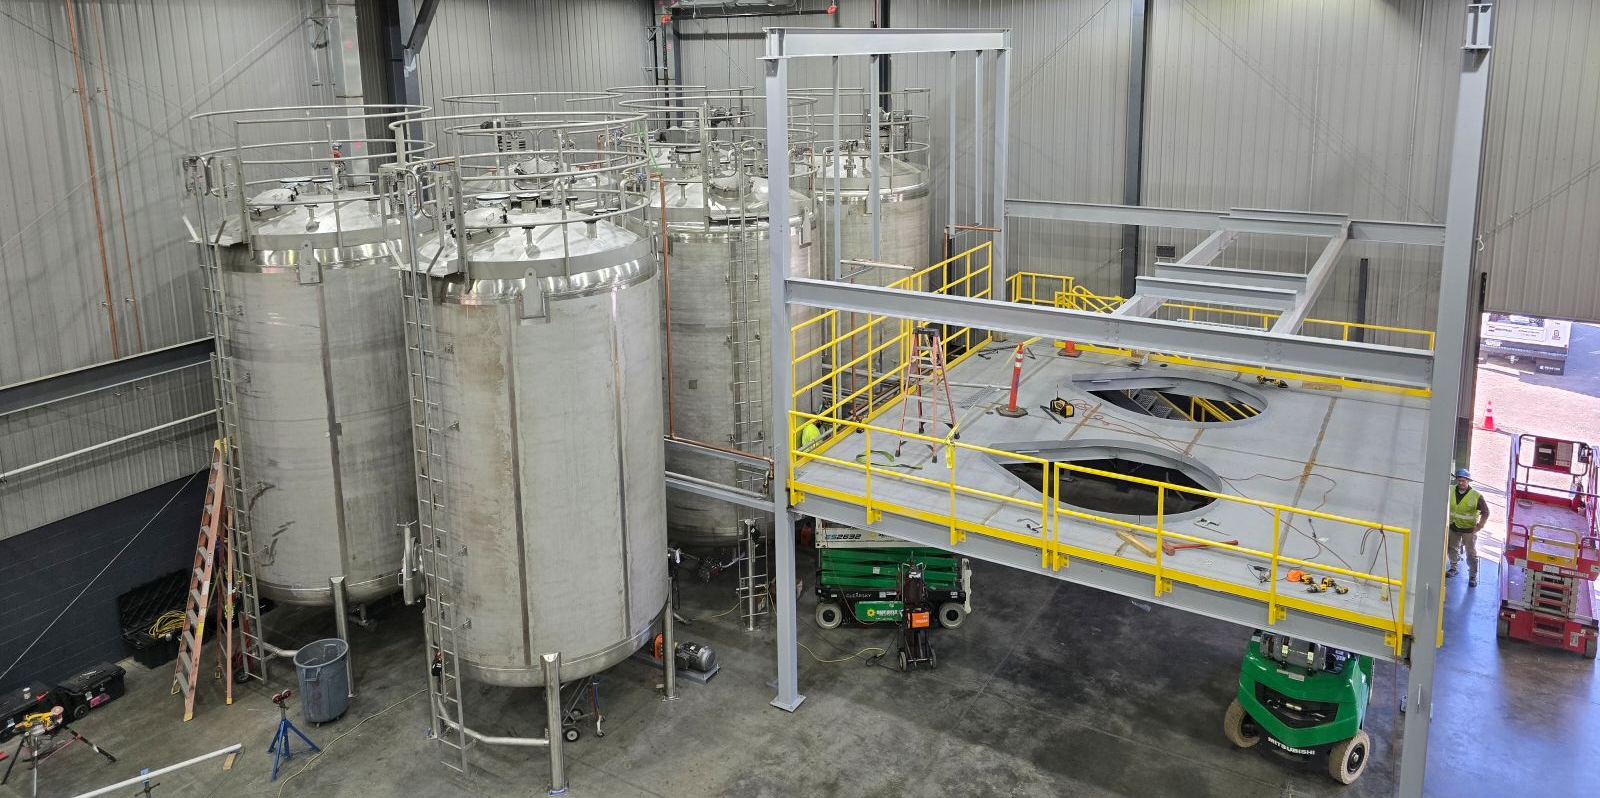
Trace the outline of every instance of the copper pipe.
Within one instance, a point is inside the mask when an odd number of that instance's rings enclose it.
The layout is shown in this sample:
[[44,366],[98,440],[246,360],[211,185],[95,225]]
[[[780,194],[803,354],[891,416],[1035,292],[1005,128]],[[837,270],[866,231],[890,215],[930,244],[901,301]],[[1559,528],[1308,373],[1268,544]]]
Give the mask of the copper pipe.
[[115,131],[114,116],[109,88],[110,83],[107,71],[104,43],[105,37],[103,19],[105,6],[99,6],[95,17],[96,31],[96,43],[102,83],[101,93],[104,97],[107,129],[111,153],[118,217],[122,235],[122,242],[130,295],[126,298],[130,305],[136,342],[140,353],[146,351],[138,295],[138,286],[135,276],[125,212],[126,205],[123,194],[120,176],[120,159]]
[[92,197],[105,300],[104,305],[107,312],[113,360],[121,356],[117,330],[110,269],[105,238],[103,216],[100,199],[89,111],[73,0],[63,0],[70,34],[70,45],[74,63],[89,186]]
[[771,467],[774,462],[771,457],[745,451],[669,434],[665,439],[678,443],[694,447],[715,451],[746,458],[759,460]]

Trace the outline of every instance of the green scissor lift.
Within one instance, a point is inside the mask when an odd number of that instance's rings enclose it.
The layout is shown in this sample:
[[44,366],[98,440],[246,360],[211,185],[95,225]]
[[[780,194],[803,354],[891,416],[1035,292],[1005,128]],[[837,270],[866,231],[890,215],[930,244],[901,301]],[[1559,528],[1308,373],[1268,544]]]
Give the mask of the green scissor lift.
[[908,544],[895,546],[879,544],[868,548],[839,547],[824,543],[818,546],[817,606],[816,617],[818,625],[826,629],[836,628],[848,619],[863,624],[901,622],[903,608],[900,592],[900,577],[903,566],[921,563],[928,602],[933,605],[938,623],[945,628],[955,628],[961,625],[970,610],[970,566],[965,559],[936,548],[920,547]]

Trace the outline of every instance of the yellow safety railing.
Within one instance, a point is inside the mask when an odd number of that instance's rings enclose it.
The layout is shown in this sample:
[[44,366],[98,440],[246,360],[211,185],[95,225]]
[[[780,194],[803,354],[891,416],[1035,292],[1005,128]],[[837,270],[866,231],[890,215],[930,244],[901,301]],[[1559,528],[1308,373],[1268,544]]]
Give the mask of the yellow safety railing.
[[[1042,567],[1058,571],[1072,556],[1152,575],[1157,596],[1182,582],[1267,603],[1269,623],[1282,619],[1289,608],[1383,630],[1398,654],[1409,629],[1405,617],[1408,529],[998,450],[955,440],[955,431],[943,438],[875,425],[872,421],[903,397],[903,382],[917,321],[831,310],[793,325],[791,330],[793,391],[788,434],[794,443],[787,469],[792,502],[799,505],[808,493],[861,505],[872,522],[886,512],[947,527],[953,545],[972,533],[1038,549]],[[1274,544],[1265,551],[1215,541],[1165,529],[1166,498],[1174,492],[1257,508],[1270,518]],[[1388,538],[1397,536],[1401,554],[1400,576],[1373,573],[1285,556],[1281,550],[1285,531],[1308,534],[1295,526],[1295,519],[1315,519],[1323,524],[1319,534],[1380,535],[1386,568]],[[1078,510],[1060,500],[1061,479],[1067,470],[1144,486],[1157,491],[1155,526]],[[984,243],[891,283],[890,288],[984,298],[995,294],[990,243]],[[1394,612],[1379,616],[1308,598],[1299,584],[1283,592],[1280,569],[1305,568],[1379,588]],[[1162,546],[1167,544],[1200,543],[1259,562],[1275,576],[1267,583],[1250,585],[1168,567]],[[1033,463],[1041,467],[1040,499],[1002,495],[958,483],[956,463],[978,456]],[[1105,312],[1115,309],[1121,298],[1095,296],[1065,276],[1021,273],[1010,278],[1014,300]],[[1061,527],[1063,519],[1153,540],[1155,556],[1142,560],[1090,548]],[[960,516],[957,505],[961,499],[985,500],[1033,519],[1027,533]],[[983,349],[990,341],[987,331],[946,327],[942,339],[951,367]],[[828,464],[862,474],[859,490],[831,488],[799,478],[798,469],[806,464]],[[920,468],[878,460],[876,456],[908,440],[928,445],[940,455]],[[912,485],[939,491],[946,500],[909,506],[885,498],[884,485]],[[847,459],[829,454],[839,441],[856,433],[863,435],[863,454]],[[1001,512],[985,512],[984,518],[1002,517]]]
[[[872,522],[889,513],[947,527],[952,546],[974,534],[1038,549],[1043,569],[1060,570],[1074,557],[1152,575],[1155,596],[1170,591],[1174,583],[1184,583],[1266,603],[1270,623],[1282,619],[1289,608],[1381,630],[1398,656],[1411,626],[1405,622],[1410,529],[1144,478],[980,446],[946,437],[935,437],[847,419],[795,411],[790,414],[794,428],[810,423],[833,425],[841,435],[861,433],[866,456],[846,459],[831,455],[832,443],[792,451],[790,486],[796,505],[812,494],[863,506]],[[1271,525],[1273,544],[1266,550],[1224,543],[1165,528],[1166,498],[1175,492],[1259,509]],[[1387,568],[1387,542],[1392,536],[1401,553],[1399,574],[1371,572],[1288,556],[1281,552],[1286,533],[1313,534],[1295,525],[1307,518],[1321,523],[1315,534],[1365,536],[1377,531],[1384,540],[1375,546]],[[1157,503],[1154,525],[1073,509],[1061,494],[1062,476],[1069,471],[1156,489]],[[1039,465],[1042,476],[1039,499],[999,494],[959,483],[955,477],[959,464],[972,456]],[[1274,576],[1265,583],[1251,585],[1170,567],[1163,546],[1200,543],[1212,550],[1240,555],[1244,566],[1256,561]],[[1286,583],[1283,577],[1288,569],[1308,569],[1365,586],[1376,586],[1394,612],[1380,615],[1354,610],[1311,597],[1299,583]],[[1154,557],[1142,559],[1090,548],[1062,524],[1064,519],[1153,542]],[[935,447],[939,457],[914,474],[902,464],[878,462],[872,453],[907,440]],[[796,477],[795,467],[810,463],[827,464],[863,474],[859,490],[829,487]],[[982,518],[1007,517],[1006,509],[1027,518],[1028,533],[999,527],[956,511],[960,499],[986,500],[1000,506],[985,508]],[[884,497],[884,482],[920,486],[943,493],[946,501],[920,502],[914,507]]]
[[[852,313],[833,309],[798,323],[791,328],[791,383],[794,387],[791,408],[816,408],[819,419],[830,421],[869,419],[898,399],[914,342],[915,321],[884,316]],[[985,298],[994,296],[992,244],[986,242],[885,285],[891,289]],[[945,327],[940,333],[946,361],[952,366],[981,349],[990,341],[988,331]],[[801,424],[790,432],[797,444]],[[836,429],[817,430],[827,436],[838,434]]]
[[[1010,276],[1011,301],[1028,304],[1045,305],[1092,312],[1110,313],[1127,300],[1121,296],[1098,295],[1077,284],[1073,277],[1020,271]],[[1384,392],[1426,397],[1431,394],[1427,389],[1388,385],[1370,381],[1303,374],[1282,370],[1215,362],[1180,356],[1156,354],[1152,359],[1179,364],[1222,369],[1272,378],[1302,380]],[[1271,312],[1212,307],[1167,301],[1156,310],[1184,320],[1266,329],[1282,314]],[[1303,327],[1330,331],[1337,329],[1339,340],[1350,341],[1352,331],[1380,332],[1418,338],[1427,350],[1433,350],[1435,334],[1430,330],[1322,319],[1306,319]],[[1122,355],[1128,354],[1129,350],[1075,342],[1079,349]]]

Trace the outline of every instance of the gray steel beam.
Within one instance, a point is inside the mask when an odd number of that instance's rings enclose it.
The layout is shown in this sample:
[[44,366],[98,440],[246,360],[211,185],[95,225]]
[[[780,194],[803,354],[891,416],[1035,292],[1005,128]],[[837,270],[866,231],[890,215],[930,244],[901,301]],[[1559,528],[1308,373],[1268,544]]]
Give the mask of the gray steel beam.
[[1298,296],[1294,306],[1285,311],[1274,323],[1271,329],[1273,333],[1294,334],[1299,332],[1315,301],[1327,283],[1347,239],[1343,234],[1331,239],[1306,275],[1306,284],[1304,289]]
[[824,56],[839,56],[942,52],[981,50],[1001,50],[1009,47],[1009,29],[968,29],[910,28],[898,29],[774,27],[765,29],[767,36],[766,59],[781,59]]
[[[789,314],[784,287],[791,270],[789,239],[790,219],[788,208],[790,185],[789,169],[769,169],[770,327],[772,404],[768,439],[772,446],[773,463],[787,464],[790,458],[791,352]],[[788,486],[785,476],[779,476],[770,507],[774,517],[774,581],[776,588],[775,631],[777,693],[771,704],[786,711],[794,712],[805,698],[798,691],[797,594],[790,586],[796,584],[795,525],[796,515],[790,510]],[[789,162],[788,61],[780,57],[766,59],[766,104],[768,162],[775,165]],[[769,37],[769,52],[774,41]]]
[[1331,237],[1341,235],[1348,229],[1348,219],[1340,219],[1336,221],[1305,218],[1294,219],[1262,215],[1242,215],[1229,214],[1219,217],[1220,229],[1240,232],[1317,237]]
[[1000,300],[1009,301],[1009,274],[1006,225],[1004,221],[1004,206],[1008,182],[1010,50],[1000,49],[995,55],[994,120],[995,126],[992,177],[990,224],[999,231],[992,234],[991,263],[994,290]]
[[1224,252],[1227,248],[1237,237],[1237,231],[1231,230],[1219,230],[1214,232],[1193,249],[1181,257],[1178,262],[1183,265],[1194,266],[1207,266]]
[[1394,652],[1381,630],[1286,608],[1286,616],[1275,623],[1268,622],[1265,602],[1218,592],[1174,581],[1169,591],[1156,596],[1153,577],[1136,571],[1076,558],[1058,572],[1041,567],[1039,550],[972,533],[958,545],[951,546],[949,527],[883,512],[876,523],[868,523],[863,507],[821,496],[807,495],[801,506],[806,513],[828,521],[877,532],[1030,573],[1034,573],[1226,621],[1252,628],[1270,629],[1382,659],[1394,660]]
[[425,42],[441,0],[420,0],[420,5],[408,27],[404,43],[404,49],[416,52],[420,51]]
[[1294,307],[1299,295],[1293,290],[1216,282],[1210,282],[1147,276],[1139,276],[1136,281],[1138,296],[1153,296],[1169,301],[1208,303],[1247,308],[1284,311]]
[[207,364],[212,353],[214,341],[209,337],[107,362],[0,387],[0,417],[136,381]]
[[[1221,229],[1226,212],[1134,206],[1097,203],[1076,203],[1011,198],[1005,201],[1006,216],[1049,220],[1148,226],[1215,231]],[[1440,225],[1384,221],[1350,220],[1348,234],[1350,239],[1389,243],[1440,246],[1444,241],[1444,227]],[[1270,230],[1266,232],[1286,232],[1282,230]]]
[[1194,280],[1269,288],[1276,288],[1294,291],[1303,290],[1306,284],[1306,275],[1297,273],[1277,272],[1209,266],[1199,266],[1186,263],[1173,263],[1157,262],[1154,268],[1153,277],[1180,280]]
[[1462,64],[1451,153],[1445,224],[1445,236],[1437,313],[1434,369],[1425,443],[1424,496],[1409,559],[1415,572],[1410,582],[1416,587],[1414,626],[1418,643],[1412,647],[1407,685],[1408,710],[1405,716],[1398,789],[1399,798],[1423,798],[1437,654],[1432,638],[1440,620],[1447,509],[1444,497],[1455,446],[1459,388],[1467,374],[1464,365],[1475,285],[1473,257],[1475,246],[1480,177],[1491,57],[1487,43],[1487,5],[1469,6],[1466,45],[1461,53]]
[[772,512],[774,501],[772,494],[764,495],[738,488],[724,485],[693,476],[667,471],[665,477],[668,488],[682,491],[718,500],[768,513]]
[[[1133,207],[1143,202],[1142,186],[1147,55],[1151,19],[1147,0],[1131,0],[1132,33],[1130,44],[1128,94],[1125,107],[1125,146],[1122,202]],[[1122,225],[1120,294],[1128,297],[1136,291],[1135,282],[1140,266],[1140,228],[1136,225]]]
[[1286,369],[1302,373],[1372,380],[1390,384],[1420,387],[1430,385],[1434,358],[1428,351],[1297,336],[1284,336],[1256,330],[1207,326],[971,298],[802,279],[789,279],[778,290],[790,303],[916,319],[924,321],[1197,357],[1246,365]]

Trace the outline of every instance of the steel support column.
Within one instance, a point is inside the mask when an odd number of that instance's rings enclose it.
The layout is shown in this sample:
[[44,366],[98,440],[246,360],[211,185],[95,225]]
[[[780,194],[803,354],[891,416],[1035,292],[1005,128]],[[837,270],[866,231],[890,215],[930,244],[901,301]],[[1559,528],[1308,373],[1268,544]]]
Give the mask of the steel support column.
[[[788,60],[772,56],[766,60],[766,107],[768,162],[776,167],[769,169],[769,242],[770,264],[772,414],[769,439],[775,468],[775,482],[773,502],[774,530],[777,672],[777,694],[771,705],[793,712],[805,698],[798,691],[797,652],[797,605],[795,549],[795,515],[790,509],[787,474],[792,441],[788,414],[791,402],[790,366],[792,358],[785,285],[790,273],[789,170],[785,165],[789,163],[788,108]],[[769,36],[769,56],[773,45]]]
[[[1132,28],[1128,93],[1126,108],[1123,201],[1126,205],[1135,206],[1142,204],[1142,179],[1147,50],[1150,27],[1150,18],[1146,0],[1131,0]],[[1136,225],[1123,225],[1122,230],[1120,293],[1124,296],[1131,296],[1135,291],[1140,262],[1140,227]]]
[[1464,49],[1451,154],[1443,255],[1436,325],[1435,360],[1425,446],[1424,496],[1410,558],[1415,573],[1411,581],[1416,587],[1410,669],[1407,685],[1408,710],[1405,716],[1398,789],[1399,798],[1423,798],[1437,652],[1434,635],[1441,616],[1447,511],[1445,498],[1450,464],[1455,452],[1456,421],[1473,290],[1473,258],[1490,63],[1487,4],[1474,4],[1469,7],[1468,33]]
[[991,225],[999,231],[992,234],[991,261],[995,299],[1010,301],[1006,244],[1005,203],[1008,175],[1010,49],[998,49],[995,54],[994,119],[994,151],[992,169]]

